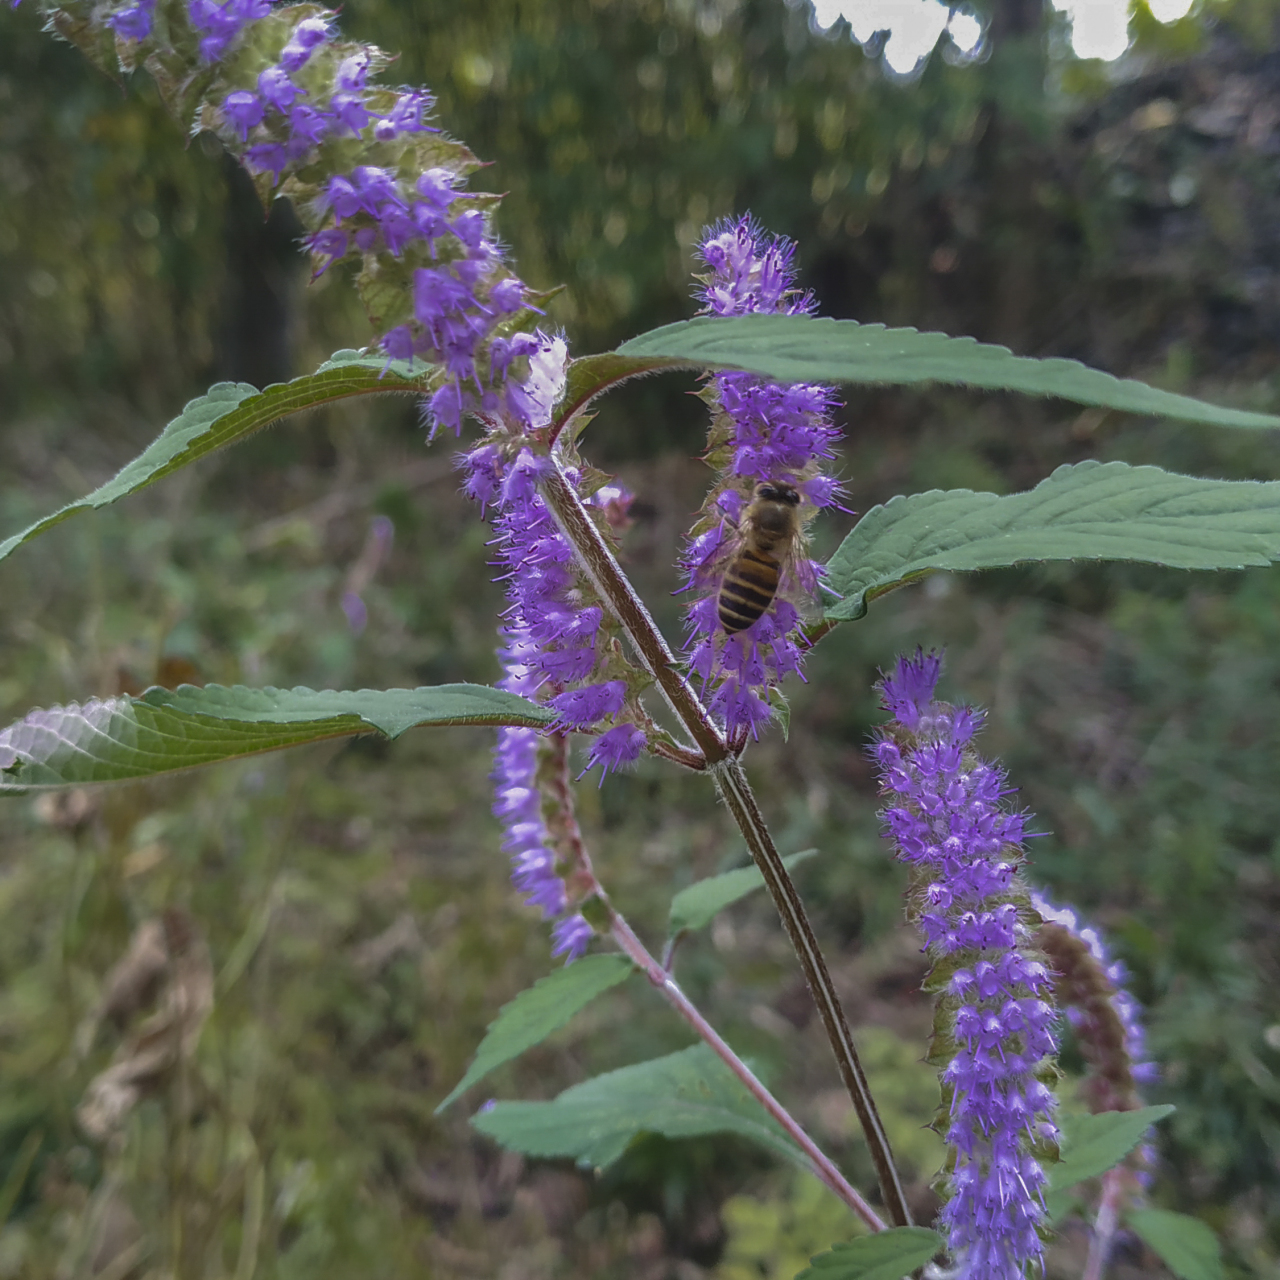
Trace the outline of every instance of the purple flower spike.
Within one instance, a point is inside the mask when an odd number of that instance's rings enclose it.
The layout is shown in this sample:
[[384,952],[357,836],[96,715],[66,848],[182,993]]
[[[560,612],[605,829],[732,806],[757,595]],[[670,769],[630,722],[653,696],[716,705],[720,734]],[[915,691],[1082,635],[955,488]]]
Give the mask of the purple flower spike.
[[887,836],[895,842],[899,859],[912,867],[909,912],[923,931],[934,968],[929,984],[941,990],[935,1021],[935,1043],[950,1046],[951,1057],[941,1072],[944,1105],[950,1116],[945,1138],[954,1151],[949,1200],[939,1215],[965,1280],[1022,1280],[1029,1264],[1040,1263],[1046,1175],[1040,1160],[1056,1141],[1053,1096],[1036,1074],[1044,1060],[1055,1055],[1053,977],[1026,922],[1030,901],[1018,875],[1026,816],[1007,809],[1004,771],[977,758],[970,744],[981,718],[933,699],[941,659],[919,653],[900,661],[882,684],[886,706],[896,717],[873,750],[888,806],[882,813]]
[[[509,600],[501,631],[505,689],[553,708],[558,718],[549,731],[556,735],[607,729],[591,746],[590,760],[612,770],[635,760],[647,744],[644,732],[633,723],[608,723],[627,714],[628,683],[616,675],[620,660],[604,614],[570,544],[547,508],[538,486],[558,469],[540,439],[525,432],[544,432],[565,386],[568,354],[564,341],[538,332],[493,341],[492,376],[522,407],[518,416],[494,398],[488,438],[459,459],[467,495],[492,511],[496,568]],[[493,776],[498,794],[493,811],[504,824],[515,886],[548,917],[563,916],[554,929],[555,952],[572,960],[583,953],[594,931],[574,909],[591,877],[579,844],[565,834],[573,824],[565,784],[567,741],[541,738],[530,729],[500,729]],[[446,319],[458,283],[444,272],[418,271],[417,302]],[[630,497],[619,485],[603,485],[586,500],[611,532],[625,523]],[[440,389],[454,396],[450,407],[432,401],[437,420],[461,415],[463,402],[455,382]],[[581,484],[581,473],[561,455],[561,471],[573,486]]]
[[[772,715],[772,691],[787,674],[801,674],[801,649],[793,635],[800,618],[790,599],[816,596],[821,568],[805,555],[802,536],[789,548],[782,548],[779,590],[756,621],[734,635],[726,635],[715,604],[726,570],[743,543],[743,524],[758,483],[793,487],[801,501],[797,511],[801,527],[817,510],[838,504],[840,485],[820,469],[833,455],[838,433],[830,418],[837,401],[829,388],[812,384],[779,385],[749,374],[716,374],[705,396],[713,410],[710,459],[720,472],[683,555],[684,589],[698,593],[687,613],[689,666],[710,688],[709,703],[733,739],[755,736]],[[748,217],[709,230],[699,250],[707,269],[699,295],[708,313],[726,316],[754,313],[806,314],[813,309],[812,299],[795,291],[792,244],[766,235]]]

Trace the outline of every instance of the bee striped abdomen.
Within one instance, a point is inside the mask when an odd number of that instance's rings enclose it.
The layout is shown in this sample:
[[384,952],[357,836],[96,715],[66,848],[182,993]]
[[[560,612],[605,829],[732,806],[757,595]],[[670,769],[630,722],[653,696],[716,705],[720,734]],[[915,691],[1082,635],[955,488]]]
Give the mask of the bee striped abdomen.
[[727,633],[733,634],[750,626],[768,609],[777,592],[779,579],[779,564],[774,559],[748,546],[727,566],[719,591],[717,604],[719,620]]

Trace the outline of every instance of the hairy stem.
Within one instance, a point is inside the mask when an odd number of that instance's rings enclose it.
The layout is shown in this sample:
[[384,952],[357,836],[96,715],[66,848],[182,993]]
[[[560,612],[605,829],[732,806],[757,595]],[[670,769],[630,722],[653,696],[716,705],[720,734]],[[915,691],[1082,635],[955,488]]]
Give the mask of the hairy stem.
[[613,911],[611,918],[611,931],[622,950],[644,973],[654,987],[717,1055],[804,1152],[812,1164],[815,1175],[838,1196],[873,1231],[883,1231],[886,1224],[750,1069],[734,1052],[690,1001],[671,976],[648,952],[622,916]]
[[860,1120],[877,1171],[882,1197],[894,1225],[910,1225],[911,1219],[889,1145],[872,1098],[842,1008],[798,894],[772,840],[737,757],[678,666],[677,661],[564,474],[558,456],[552,452],[556,470],[542,482],[543,497],[556,522],[575,549],[594,587],[625,631],[635,652],[698,747],[761,872],[802,966],[802,970],[816,1004],[844,1082]]

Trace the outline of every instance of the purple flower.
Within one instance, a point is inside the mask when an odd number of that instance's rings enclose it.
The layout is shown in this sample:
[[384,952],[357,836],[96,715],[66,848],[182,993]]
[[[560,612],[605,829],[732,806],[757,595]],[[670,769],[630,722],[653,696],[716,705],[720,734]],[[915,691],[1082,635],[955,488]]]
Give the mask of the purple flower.
[[414,313],[418,321],[429,330],[437,330],[443,321],[453,313],[478,306],[478,302],[473,293],[447,269],[418,268],[414,271],[413,284]]
[[1027,1264],[1040,1262],[1045,1174],[1039,1157],[1056,1139],[1053,1096],[1036,1075],[1043,1060],[1055,1054],[1053,979],[1024,920],[1026,891],[1018,876],[1026,817],[1007,808],[1005,774],[976,755],[971,744],[982,717],[933,700],[941,661],[921,653],[901,660],[882,682],[885,705],[896,717],[873,750],[888,805],[881,815],[900,859],[912,868],[909,912],[923,931],[938,974],[947,979],[939,997],[934,1042],[951,1046],[952,1057],[941,1073],[949,1125],[945,1137],[954,1150],[949,1199],[940,1216],[965,1280],[1022,1280]]
[[305,19],[297,25],[282,52],[279,65],[284,72],[292,73],[298,71],[308,61],[316,47],[329,39],[329,25],[324,19],[313,17]]
[[457,194],[458,177],[450,170],[438,166],[427,170],[417,179],[416,190],[436,211],[445,212]]
[[570,963],[584,954],[594,933],[592,927],[581,914],[575,914],[560,921],[552,930],[553,942],[552,955],[565,954],[566,963]]
[[567,691],[551,698],[548,705],[554,709],[559,717],[556,727],[558,731],[587,728],[608,716],[612,716],[621,710],[626,694],[625,682],[620,681],[611,681],[585,686]]
[[[557,735],[606,729],[591,745],[588,767],[601,763],[606,772],[636,760],[647,744],[644,731],[627,720],[628,682],[618,676],[620,657],[602,607],[542,496],[540,484],[559,470],[574,487],[581,483],[581,472],[547,456],[545,444],[525,433],[545,431],[565,385],[568,354],[564,341],[538,332],[494,340],[490,372],[502,395],[487,390],[488,438],[459,459],[467,495],[489,510],[494,532],[495,566],[509,602],[501,626],[503,688],[552,707],[558,716],[551,732]],[[541,740],[530,730],[501,729],[493,776],[497,790],[494,811],[504,824],[516,887],[548,916],[564,916],[554,928],[554,951],[573,959],[583,953],[594,931],[581,914],[569,914],[591,877],[579,843],[569,833],[574,826],[565,790],[566,741]],[[441,327],[466,299],[457,293],[458,282],[445,272],[418,270],[417,315],[442,316]],[[630,497],[619,485],[602,485],[587,500],[610,531],[624,525]],[[461,391],[447,408],[439,403],[440,394],[459,388],[448,382],[432,403],[437,419],[462,412]]]
[[114,13],[109,20],[111,27],[121,36],[127,39],[138,41],[144,40],[150,35],[154,16],[155,0],[138,0],[138,2]]
[[280,67],[269,67],[258,76],[258,92],[261,98],[282,113],[287,113],[290,107],[303,92],[289,77],[288,73]]
[[358,94],[346,93],[334,93],[329,104],[329,115],[336,125],[356,136],[367,126],[371,117],[362,97]]
[[248,91],[234,91],[225,98],[223,104],[223,114],[239,134],[242,142],[247,141],[249,131],[263,121],[265,113],[263,103],[256,94]]
[[335,79],[335,87],[339,92],[356,93],[365,88],[370,61],[370,55],[362,49],[356,53],[344,59],[339,66]]
[[189,0],[188,13],[192,24],[201,35],[200,54],[209,62],[219,61],[247,25],[264,17],[270,12],[269,0],[226,0],[221,4],[214,0]]
[[412,133],[426,131],[438,131],[425,124],[424,118],[434,104],[434,99],[430,94],[422,91],[411,91],[400,95],[390,114],[385,118],[401,133]]
[[[526,904],[539,907],[546,918],[553,918],[563,910],[566,902],[565,884],[556,871],[556,856],[550,845],[551,838],[542,815],[542,795],[538,785],[539,738],[535,730],[521,728],[499,729],[492,779],[495,785],[494,815],[502,821],[506,832],[504,847],[511,858],[513,881],[526,896]],[[509,689],[520,683],[519,664],[513,664],[502,686]]]
[[[801,674],[801,650],[793,636],[800,618],[789,598],[815,597],[822,569],[797,545],[782,563],[778,593],[754,624],[727,636],[714,603],[726,569],[741,541],[739,524],[758,482],[785,483],[798,490],[800,523],[839,498],[839,484],[820,469],[833,455],[838,432],[829,417],[837,401],[829,388],[812,384],[779,385],[749,374],[723,373],[713,379],[712,457],[720,472],[682,559],[686,589],[698,593],[687,614],[689,666],[711,690],[709,704],[732,738],[756,735],[772,714],[771,690],[789,674]],[[813,310],[813,300],[794,291],[793,246],[785,240],[768,237],[747,217],[709,231],[699,251],[710,272],[702,278],[701,300],[711,314],[728,316],[754,312],[804,314]]]
[[[340,230],[330,228],[315,233],[303,240],[310,253],[323,261],[314,274],[318,276],[324,272],[332,263],[341,259],[346,255],[349,243],[347,234]],[[387,339],[384,337],[384,347]],[[402,358],[397,355],[392,358]]]
[[278,181],[288,162],[286,151],[282,145],[275,143],[263,143],[248,148],[245,154],[246,165],[254,172],[273,174],[273,184]]
[[312,146],[322,140],[329,130],[329,119],[314,108],[304,103],[297,103],[290,108],[288,113],[290,134],[293,142]]
[[602,777],[612,771],[616,771],[635,762],[647,746],[647,735],[635,724],[623,723],[607,731],[594,741],[589,751],[587,769],[591,768],[598,764],[602,766]]
[[413,357],[413,335],[406,324],[392,329],[383,337],[382,344],[389,360],[401,360],[410,361]]

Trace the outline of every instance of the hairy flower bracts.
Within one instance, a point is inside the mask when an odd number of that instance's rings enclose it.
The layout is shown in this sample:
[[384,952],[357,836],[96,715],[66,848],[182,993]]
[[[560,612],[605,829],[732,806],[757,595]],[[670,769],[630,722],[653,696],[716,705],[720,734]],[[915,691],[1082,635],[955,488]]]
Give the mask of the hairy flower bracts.
[[[494,533],[495,564],[509,600],[501,629],[504,688],[554,708],[558,718],[549,737],[525,728],[501,728],[495,756],[495,813],[503,822],[516,885],[547,918],[562,917],[555,930],[556,951],[572,958],[584,951],[593,929],[573,907],[597,890],[576,831],[566,773],[566,744],[570,732],[593,734],[587,762],[606,773],[636,761],[648,743],[637,697],[645,679],[624,659],[615,624],[602,606],[539,492],[539,481],[555,467],[544,444],[552,407],[562,389],[567,353],[563,341],[538,335],[539,348],[528,356],[530,374],[523,386],[534,431],[527,434],[519,421],[499,422],[481,444],[461,458],[465,491],[489,511]],[[556,446],[567,476],[610,542],[626,524],[630,494],[604,476],[581,468],[564,435]]]
[[971,743],[982,722],[979,713],[933,700],[941,659],[919,654],[902,660],[882,682],[885,708],[895,717],[873,749],[887,803],[882,816],[899,858],[912,869],[908,912],[924,933],[933,968],[926,984],[938,997],[931,1060],[939,1067],[944,1099],[939,1121],[952,1152],[942,1221],[965,1280],[1014,1280],[1041,1257],[1045,1173],[1042,1163],[1055,1150],[1054,1098],[1042,1077],[1055,1051],[1053,976],[1037,948],[1028,893],[1018,873],[1024,836],[1024,815],[1008,809],[1005,773],[977,756]]
[[[1158,1080],[1158,1066],[1148,1058],[1140,1005],[1124,985],[1128,975],[1123,963],[1112,959],[1097,929],[1084,925],[1074,909],[1054,905],[1042,892],[1032,891],[1031,902],[1043,921],[1036,938],[1054,973],[1056,1001],[1064,1009],[1088,1068],[1080,1093],[1092,1112],[1135,1110],[1145,1105],[1140,1086]],[[1145,1141],[1126,1160],[1129,1177],[1121,1192],[1133,1203],[1141,1203],[1156,1163],[1155,1149]]]
[[1127,972],[1122,962],[1112,960],[1097,930],[1082,924],[1074,909],[1057,907],[1038,891],[1032,891],[1031,902],[1043,921],[1037,938],[1054,971],[1057,1000],[1064,1010],[1091,1071],[1082,1089],[1091,1111],[1132,1110],[1145,1106],[1139,1087],[1158,1078],[1157,1065],[1148,1059],[1140,1006],[1125,987]]
[[[831,388],[813,384],[780,385],[746,373],[716,373],[702,393],[712,413],[706,458],[718,473],[682,557],[685,587],[700,593],[688,610],[689,666],[713,691],[708,702],[732,738],[755,733],[771,716],[780,682],[789,674],[801,672],[802,650],[795,637],[800,617],[793,601],[815,596],[821,567],[806,557],[802,538],[784,562],[778,592],[770,607],[748,628],[728,637],[717,618],[716,594],[726,566],[741,542],[741,523],[757,482],[793,484],[801,496],[801,527],[819,510],[837,503],[840,486],[824,470],[839,434],[830,417],[837,402]],[[708,269],[698,293],[706,312],[720,317],[762,313],[808,314],[814,301],[794,288],[793,244],[765,234],[747,217],[709,230],[698,251]]]
[[489,224],[497,196],[464,192],[464,179],[479,163],[471,153],[426,122],[434,100],[424,91],[370,83],[391,59],[373,46],[338,39],[333,11],[307,4],[272,8],[268,0],[145,0],[100,4],[71,0],[45,8],[58,30],[67,30],[108,72],[147,64],[170,108],[195,130],[212,130],[255,177],[264,202],[275,193],[290,196],[305,227],[317,276],[341,260],[359,263],[357,283],[388,361],[424,360],[440,367],[426,407],[431,424],[459,430],[466,412],[524,417],[528,409],[518,389],[525,373],[525,333],[537,316],[529,290],[508,268]]

